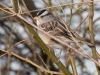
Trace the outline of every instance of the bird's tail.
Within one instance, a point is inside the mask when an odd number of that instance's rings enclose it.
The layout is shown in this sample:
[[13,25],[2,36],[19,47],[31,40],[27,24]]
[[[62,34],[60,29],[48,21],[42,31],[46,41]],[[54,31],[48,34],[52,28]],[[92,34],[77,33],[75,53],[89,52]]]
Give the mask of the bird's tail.
[[94,44],[84,41],[80,41],[83,43],[84,43],[89,46],[92,47],[94,46]]

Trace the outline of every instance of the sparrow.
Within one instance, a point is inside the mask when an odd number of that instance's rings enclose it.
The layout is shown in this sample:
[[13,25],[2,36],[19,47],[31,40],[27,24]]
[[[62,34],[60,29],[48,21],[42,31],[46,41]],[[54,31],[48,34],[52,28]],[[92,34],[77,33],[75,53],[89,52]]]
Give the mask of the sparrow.
[[[90,43],[80,39],[72,32],[69,32],[65,25],[59,20],[51,13],[44,9],[44,10],[39,11],[36,16],[35,18],[34,16],[34,20],[36,21],[37,26],[52,36],[53,36],[62,41],[66,43],[75,43],[75,42],[72,37],[73,36],[75,40],[79,43],[84,43],[89,46],[93,46],[94,45]],[[39,36],[45,44],[49,46],[54,49],[65,49],[66,47],[60,43],[50,37],[42,32],[38,30],[37,31],[37,32]]]

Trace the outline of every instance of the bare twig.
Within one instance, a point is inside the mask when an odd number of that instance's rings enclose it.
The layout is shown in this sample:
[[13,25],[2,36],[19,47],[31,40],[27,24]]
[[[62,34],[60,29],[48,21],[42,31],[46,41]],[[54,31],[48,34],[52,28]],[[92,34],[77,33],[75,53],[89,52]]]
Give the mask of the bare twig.
[[[92,44],[95,44],[94,39],[93,24],[93,20],[94,12],[93,2],[91,2],[90,5],[90,9],[89,22],[89,27],[90,35],[90,39]],[[97,57],[95,45],[94,47],[91,47],[93,56],[94,59],[97,60]],[[100,75],[100,68],[99,70],[100,67],[100,66],[99,66],[96,64],[95,64],[97,69],[98,75]],[[89,0],[92,1],[94,0]]]
[[12,10],[3,4],[1,2],[0,4],[4,6],[12,12],[14,13],[12,14],[15,14],[21,19],[29,24],[40,31],[52,38],[62,44],[69,47],[76,52],[85,57],[94,62],[100,66],[100,64],[90,56],[88,54],[84,54],[80,52],[76,49],[66,43],[65,43],[54,37],[48,34],[41,29],[37,27],[37,26],[30,22],[26,19],[24,18],[19,14],[17,14]]
[[22,60],[27,62],[28,63],[29,63],[34,66],[42,70],[43,71],[47,72],[48,73],[56,74],[61,75],[65,75],[62,73],[56,72],[47,70],[47,69],[40,67],[40,65],[38,65],[32,61],[27,58],[22,57],[18,55],[13,52],[9,53],[9,52],[5,50],[1,50],[0,48],[0,50],[8,54],[10,54]]
[[[82,2],[70,3],[60,5],[47,7],[46,8],[42,8],[37,10],[28,11],[30,12],[34,12],[39,11],[45,9],[51,8],[55,8],[59,6],[61,7],[62,6],[69,6],[75,4],[87,4],[94,1],[89,1],[87,2]],[[2,19],[12,16],[16,16],[16,14],[14,14],[9,16],[3,17],[0,18],[1,19]],[[29,13],[27,12],[21,12],[23,13],[19,13],[22,14]],[[93,2],[96,2],[100,2],[100,0],[96,0],[96,1]],[[0,8],[1,9],[4,11],[6,11],[4,9]],[[74,12],[75,13],[79,8]],[[11,13],[10,14],[7,10],[6,13],[7,11],[10,15]],[[5,7],[5,9],[6,9],[6,8]]]

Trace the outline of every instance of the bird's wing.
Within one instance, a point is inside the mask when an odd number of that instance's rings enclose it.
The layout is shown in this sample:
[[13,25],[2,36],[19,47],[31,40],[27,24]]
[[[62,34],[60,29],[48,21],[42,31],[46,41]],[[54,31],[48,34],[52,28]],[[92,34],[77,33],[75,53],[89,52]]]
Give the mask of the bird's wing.
[[[62,30],[63,31],[63,35],[66,36],[62,39],[66,40],[66,39],[65,38],[67,38],[67,39],[67,41],[64,42],[67,42],[69,37],[69,40],[71,40],[69,43],[70,43],[75,41],[73,40],[77,41],[75,42],[79,42],[87,44],[89,46],[94,46],[94,45],[88,42],[87,42],[78,35],[74,33],[71,31],[69,32],[67,28],[66,28],[64,24],[59,21],[57,22],[61,24],[58,24],[58,28]],[[72,39],[74,38],[74,40]],[[71,37],[71,35],[72,35],[72,36]],[[73,35],[73,38],[72,37]]]
[[62,41],[68,42],[68,43],[72,42],[72,39],[69,32],[68,32],[66,28],[62,23],[57,20],[52,20],[48,22],[41,25],[41,26],[43,29],[45,31],[51,35],[61,40]]
[[[52,20],[48,22],[43,24],[43,25],[40,26],[43,28],[44,32],[45,31],[49,34],[59,39],[64,42],[69,43],[74,42],[75,39],[77,42],[82,42],[88,44],[86,45],[94,46],[90,43],[86,42],[85,41],[80,39],[81,38],[76,37],[78,36],[76,35],[72,32],[71,31],[69,32],[67,28],[66,28],[64,24],[57,20]],[[51,40],[56,42],[58,42],[52,39]],[[74,40],[72,39],[74,38]],[[72,35],[72,36],[71,37],[71,35]],[[73,38],[72,37],[73,35]]]

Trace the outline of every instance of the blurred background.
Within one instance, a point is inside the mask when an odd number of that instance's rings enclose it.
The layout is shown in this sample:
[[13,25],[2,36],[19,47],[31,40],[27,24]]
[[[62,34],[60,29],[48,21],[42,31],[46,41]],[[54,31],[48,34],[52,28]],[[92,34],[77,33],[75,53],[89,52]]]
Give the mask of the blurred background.
[[[34,38],[31,37],[35,35],[31,35],[25,26],[22,22],[17,16],[11,15],[1,10],[1,8],[5,10],[7,9],[3,8],[0,4],[0,75],[51,75],[53,74],[44,73],[46,72],[42,71],[36,67],[23,60],[21,60],[18,58],[12,55],[10,55],[2,51],[3,50],[7,51],[10,50],[22,57],[30,59],[32,61],[42,67],[46,68],[48,67],[51,71],[55,71],[59,72],[60,70],[55,64],[55,63],[51,61],[48,57],[43,51],[38,44]],[[89,42],[90,42],[90,37],[88,25],[89,25],[89,17],[87,17],[89,13],[90,7],[89,8],[89,3],[83,3],[82,5],[82,2],[86,2],[90,0],[44,0],[47,1],[51,6],[55,6],[55,8],[54,8],[61,17],[66,23],[68,25],[69,23],[71,11],[70,11],[72,7],[72,17],[70,27],[74,30],[82,37]],[[39,10],[44,9],[42,8],[47,8],[46,4],[41,0],[18,0],[19,13],[25,17],[29,21],[34,23],[33,18]],[[97,70],[96,72],[96,67],[94,63],[88,59],[72,51],[75,62],[76,67],[78,75],[98,75]],[[93,24],[94,36],[95,40],[95,44],[98,56],[98,60],[99,60],[100,46],[100,4],[99,0],[97,1],[99,2],[94,2],[94,11]],[[60,54],[60,50],[56,50],[55,53],[55,54],[58,58],[66,67],[71,73],[72,71],[72,69],[70,63],[70,59],[66,50],[62,50]],[[12,9],[13,7],[11,0],[0,0],[0,2],[4,4]],[[82,48],[86,51],[85,52],[92,56],[92,52],[90,48],[87,46],[83,44],[81,44]],[[73,46],[82,52],[78,46],[75,45]],[[28,14],[27,9],[29,10],[32,16],[31,16]],[[80,27],[77,30],[77,27],[80,23],[82,23]],[[69,5],[69,4],[73,2],[75,4]],[[86,17],[86,19],[83,23],[81,22],[85,19]],[[50,12],[54,13],[51,11],[50,11]]]

